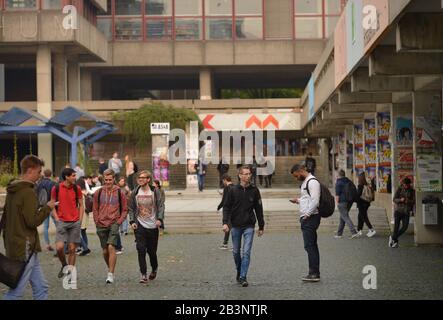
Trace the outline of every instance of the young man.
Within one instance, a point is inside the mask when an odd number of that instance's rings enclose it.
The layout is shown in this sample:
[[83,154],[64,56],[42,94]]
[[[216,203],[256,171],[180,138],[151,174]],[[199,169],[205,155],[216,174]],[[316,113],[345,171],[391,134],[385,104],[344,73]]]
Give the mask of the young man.
[[103,252],[104,259],[108,268],[108,273],[106,283],[111,284],[114,282],[114,275],[117,258],[116,251],[117,242],[119,235],[119,230],[120,226],[126,218],[127,214],[127,200],[125,194],[121,192],[119,187],[115,183],[115,174],[111,168],[104,171],[104,186],[94,194],[93,209],[93,215],[97,228],[97,232]]
[[120,176],[120,174],[122,167],[123,167],[122,162],[118,157],[118,153],[114,151],[113,156],[108,162],[108,169],[112,169],[113,170],[115,174],[115,178],[118,180]]
[[64,250],[64,244],[67,243],[69,256],[68,258],[69,266],[74,267],[76,258],[76,249],[81,241],[80,237],[81,229],[81,222],[84,212],[83,199],[83,195],[80,187],[76,185],[76,172],[70,168],[65,168],[62,173],[63,182],[53,187],[51,195],[51,201],[58,202],[57,209],[56,207],[57,213],[55,218],[57,222],[56,229],[56,246],[57,254],[62,266],[58,275],[59,279],[64,276],[64,268],[68,265]]
[[[44,171],[44,176],[42,180],[38,183],[37,190],[40,205],[44,206],[43,205],[50,201],[52,188],[57,184],[51,179],[52,175],[52,171],[49,169],[44,170]],[[54,225],[56,224],[55,218],[51,214],[44,222],[43,230],[45,243],[46,243],[46,248],[49,252],[54,250],[50,243],[49,235],[49,231],[50,219],[52,218]]]
[[195,165],[195,169],[197,173],[198,185],[199,191],[202,192],[204,188],[205,178],[206,174],[207,166],[204,162],[204,160],[201,156],[198,161]]
[[[398,248],[398,240],[401,235],[407,231],[409,224],[409,220],[415,204],[415,191],[412,186],[410,178],[404,178],[401,186],[397,190],[394,196],[393,202],[395,203],[394,220],[395,222],[393,235],[389,237],[389,247],[394,248]],[[402,226],[400,230],[400,222]]]
[[225,158],[221,158],[219,163],[217,167],[217,170],[219,174],[219,187],[220,189],[223,188],[223,176],[228,173],[229,169],[229,164],[227,163]]
[[130,224],[134,230],[136,241],[136,247],[138,254],[138,259],[141,275],[140,283],[148,283],[146,257],[146,253],[148,253],[151,266],[151,272],[149,276],[149,280],[153,280],[156,278],[158,266],[157,251],[159,235],[159,228],[162,224],[164,216],[164,208],[161,199],[160,191],[149,185],[151,178],[151,172],[144,170],[139,173],[138,182],[138,186],[132,194],[129,208]]
[[7,194],[5,204],[5,210],[0,224],[3,231],[4,245],[6,252],[6,257],[16,260],[23,261],[28,261],[17,287],[8,291],[4,296],[4,300],[14,300],[22,298],[22,297],[29,281],[31,285],[34,299],[39,300],[47,299],[48,291],[48,285],[43,275],[39,262],[37,253],[41,251],[40,243],[37,228],[49,215],[54,206],[54,202],[50,201],[42,207],[39,207],[38,198],[34,191],[35,183],[40,177],[41,173],[41,168],[44,164],[40,159],[32,155],[28,155],[20,162],[22,177],[10,183],[7,187]]
[[[217,212],[218,211],[222,208],[223,208],[225,201],[226,203],[227,196],[232,185],[233,185],[231,177],[227,174],[225,174],[222,179],[224,187],[222,200],[221,201],[217,208]],[[230,233],[229,229],[228,232],[225,233],[223,242],[221,246],[219,248],[223,250],[227,250],[228,248],[228,244]],[[228,223],[229,228],[231,228],[231,226],[229,222]]]
[[338,239],[342,238],[345,225],[346,223],[350,229],[351,233],[350,239],[357,238],[355,237],[360,237],[360,233],[357,232],[353,223],[349,215],[349,211],[352,206],[352,201],[350,204],[346,198],[346,190],[348,184],[354,183],[346,177],[344,170],[339,170],[339,177],[337,180],[335,188],[336,190],[336,202],[338,203],[338,207],[340,214],[340,220],[338,229],[337,233],[334,237]]
[[307,171],[313,175],[315,174],[316,164],[316,160],[313,158],[312,153],[313,152],[309,152],[308,155],[305,160],[305,164]]
[[99,161],[99,167],[98,171],[101,176],[102,176],[105,170],[108,169],[108,164],[106,164],[104,159],[102,158],[100,158]]
[[304,247],[308,255],[309,270],[308,275],[302,278],[303,281],[308,282],[316,282],[320,281],[320,258],[317,240],[317,230],[320,224],[321,216],[318,209],[321,193],[320,183],[318,181],[313,175],[309,173],[304,165],[297,164],[292,167],[291,172],[294,178],[301,182],[301,196],[292,200],[294,202],[300,204],[300,220],[304,243]]
[[[226,200],[223,205],[223,231],[226,233],[230,231],[229,223],[231,223],[232,231],[233,254],[237,272],[236,280],[243,287],[248,287],[247,277],[254,234],[255,225],[258,219],[259,229],[258,234],[259,238],[263,235],[265,222],[264,221],[262,204],[260,192],[256,186],[250,184],[251,172],[249,166],[242,166],[239,170],[240,184],[230,187]],[[243,256],[241,256],[241,248],[242,236],[244,241],[243,252]]]

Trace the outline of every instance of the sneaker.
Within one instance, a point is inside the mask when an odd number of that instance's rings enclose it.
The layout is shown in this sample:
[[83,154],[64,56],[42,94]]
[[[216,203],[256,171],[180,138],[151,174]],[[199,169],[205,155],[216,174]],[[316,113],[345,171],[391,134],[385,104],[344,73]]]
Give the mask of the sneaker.
[[399,246],[398,241],[396,242],[397,241],[392,241],[392,246],[390,247],[394,248],[398,248]]
[[391,249],[392,248],[393,240],[392,241],[392,236],[391,235],[389,236],[388,245]]
[[58,278],[63,278],[65,274],[64,271],[65,266],[62,266],[58,274]]
[[155,271],[151,272],[149,276],[149,280],[154,280],[156,277],[157,273],[158,272]]
[[148,278],[147,278],[146,274],[145,274],[141,275],[141,277],[139,283],[146,284],[148,282]]
[[356,234],[351,235],[349,239],[352,239],[357,238],[361,236],[359,233],[354,233]]
[[123,248],[120,250],[116,250],[116,255],[119,255],[123,254]]
[[240,272],[237,272],[236,279],[237,283],[241,283],[240,280]]
[[320,276],[318,275],[313,274],[309,274],[301,279],[303,280],[301,281],[308,282],[319,282],[320,280]]
[[367,233],[367,237],[369,238],[373,237],[376,233],[376,231],[372,229],[368,231],[370,232]]
[[228,245],[227,244],[223,244],[218,248],[222,250],[227,250],[228,249]]
[[249,284],[248,283],[246,279],[241,279],[240,277],[239,281],[240,279],[240,283],[242,287],[248,287]]
[[114,278],[113,273],[108,273],[108,275],[106,281],[107,284],[112,284],[114,282]]
[[336,239],[340,239],[344,236],[340,235],[334,235],[334,238]]
[[87,250],[85,250],[80,253],[79,256],[85,256],[89,254],[90,252],[91,254],[91,250],[89,249]]
[[361,230],[356,233],[360,236],[364,235],[363,234]]

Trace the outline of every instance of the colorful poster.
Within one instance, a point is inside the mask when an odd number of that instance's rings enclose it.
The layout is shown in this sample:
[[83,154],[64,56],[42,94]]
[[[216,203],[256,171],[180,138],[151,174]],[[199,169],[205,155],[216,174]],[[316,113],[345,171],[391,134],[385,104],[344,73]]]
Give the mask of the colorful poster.
[[376,166],[377,155],[376,152],[376,145],[375,143],[365,144],[365,165],[370,167],[372,166]]
[[392,153],[391,149],[391,145],[389,141],[379,140],[378,145],[378,162],[379,166],[391,166],[391,153]]
[[396,144],[398,147],[405,146],[412,147],[413,141],[413,125],[412,118],[403,116],[402,117],[398,117],[396,120]]
[[366,167],[365,172],[366,170],[366,176],[368,179],[372,179],[376,177],[376,167]]
[[168,147],[157,147],[154,151],[152,157],[152,170],[153,180],[159,180],[162,186],[167,188],[169,185],[169,166],[170,166],[168,158]]
[[358,125],[354,125],[354,143],[357,144],[363,144],[363,125],[359,124]]
[[384,193],[385,193],[389,190],[387,190],[387,185],[389,178],[390,177],[392,173],[390,165],[389,167],[379,166],[378,171],[378,178],[379,176],[378,183],[378,191]]
[[366,119],[364,120],[365,128],[365,138],[366,143],[371,142],[375,142],[376,136],[376,123],[375,119]]
[[391,117],[389,112],[384,112],[382,113],[378,113],[377,115],[378,129],[378,139],[381,140],[389,140],[389,137],[391,125]]
[[440,140],[441,138],[441,120],[439,120],[437,116],[433,117],[416,117],[416,128],[417,154],[433,154],[431,153],[441,154]]

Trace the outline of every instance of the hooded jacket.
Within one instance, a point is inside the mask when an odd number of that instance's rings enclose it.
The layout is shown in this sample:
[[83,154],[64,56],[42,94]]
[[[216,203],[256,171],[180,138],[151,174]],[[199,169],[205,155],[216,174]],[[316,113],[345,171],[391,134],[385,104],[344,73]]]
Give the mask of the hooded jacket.
[[[154,210],[156,217],[157,220],[163,221],[164,217],[164,201],[162,201],[161,194],[160,190],[155,188],[152,186],[147,186],[150,188],[154,195]],[[130,224],[134,224],[136,220],[138,215],[138,206],[137,202],[136,197],[141,187],[142,186],[137,186],[137,187],[131,195],[131,200],[128,209],[130,220]]]
[[46,205],[39,207],[37,195],[35,191],[35,185],[32,181],[16,180],[7,185],[7,193],[4,214],[6,219],[3,234],[4,243],[6,251],[6,256],[15,260],[25,261],[31,252],[41,252],[41,248],[37,228],[49,216],[51,209]]

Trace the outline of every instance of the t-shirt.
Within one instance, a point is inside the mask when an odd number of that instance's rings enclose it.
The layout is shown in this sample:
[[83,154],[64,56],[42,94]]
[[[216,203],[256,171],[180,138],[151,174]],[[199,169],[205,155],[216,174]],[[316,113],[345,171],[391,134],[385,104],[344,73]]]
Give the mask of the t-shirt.
[[[80,217],[79,210],[76,204],[76,198],[73,187],[77,188],[77,197],[79,204],[82,200],[82,193],[80,187],[76,185],[70,188],[66,187],[64,183],[60,183],[59,186],[58,200],[59,202],[57,210],[57,215],[61,221],[68,222],[74,222],[79,221]],[[54,186],[51,192],[51,199],[56,199],[56,187]]]
[[153,192],[149,189],[145,192],[140,188],[136,197],[138,212],[137,218],[139,223],[145,228],[150,229],[157,229],[156,220],[154,205],[154,196]]

